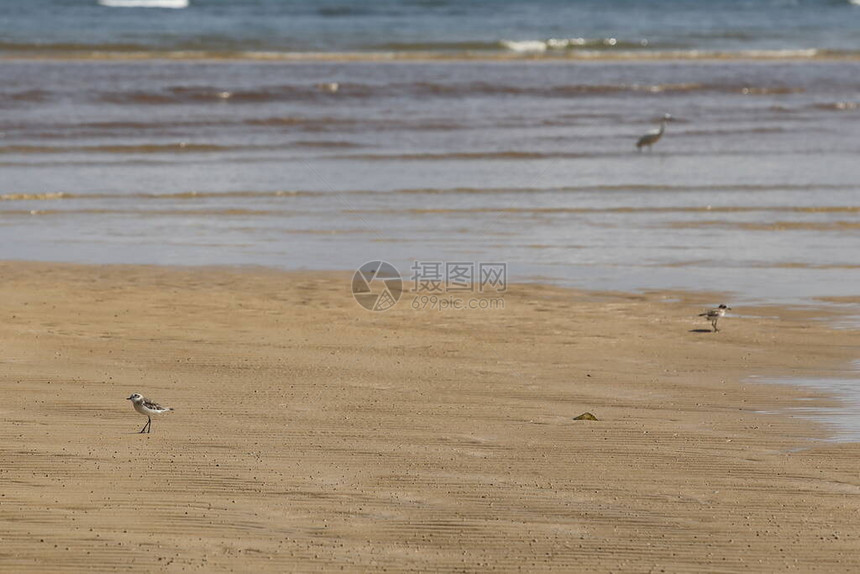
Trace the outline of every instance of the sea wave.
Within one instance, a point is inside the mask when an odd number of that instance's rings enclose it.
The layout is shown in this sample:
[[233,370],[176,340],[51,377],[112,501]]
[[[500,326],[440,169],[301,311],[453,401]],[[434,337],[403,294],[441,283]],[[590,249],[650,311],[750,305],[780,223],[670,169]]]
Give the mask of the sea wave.
[[[287,100],[302,100],[333,97],[335,93],[342,91],[339,84],[337,92],[327,89],[328,84],[315,85],[308,84],[304,85],[286,85],[247,90],[233,90],[217,86],[174,86],[155,91],[140,90],[120,92],[114,91],[102,93],[98,98],[102,102],[120,104],[153,104],[222,102],[227,103],[257,103]],[[335,97],[349,97],[362,96],[366,90],[360,85],[355,85],[346,93],[341,93]]]
[[[159,201],[174,200],[185,202],[193,200],[224,199],[252,199],[314,197],[322,195],[326,192],[302,190],[249,191],[236,190],[223,192],[202,192],[198,191],[137,193],[70,193],[62,192],[40,193],[12,193],[0,195],[0,201],[25,201],[92,200],[155,200]],[[381,192],[349,192],[353,193],[383,193]]]
[[501,46],[500,42],[494,41],[461,41],[447,42],[441,41],[439,42],[385,42],[377,44],[368,45],[367,50],[375,52],[393,53],[402,52],[447,52],[451,53],[476,51],[481,52],[494,51],[498,51]]
[[68,198],[70,195],[62,192],[50,192],[48,193],[12,193],[0,195],[0,201],[46,201],[64,199]]
[[352,51],[287,51],[278,49],[241,50],[226,46],[201,47],[199,43],[186,45],[182,43],[169,46],[140,43],[116,43],[98,44],[66,42],[53,43],[0,41],[0,59],[103,60],[251,61],[320,62],[380,61],[517,60],[521,59],[578,60],[710,60],[839,59],[860,59],[860,51],[810,48],[798,49],[758,49],[714,50],[657,46],[644,41],[623,41],[613,38],[594,39],[504,40],[496,42],[429,43],[409,44],[383,44]]
[[552,38],[544,40],[502,40],[499,44],[504,48],[511,51],[521,53],[541,53],[549,51],[574,50],[628,49],[645,48],[649,47],[649,42],[646,38],[638,41],[628,41],[620,40],[614,37],[598,38],[583,38]]
[[[236,105],[275,102],[354,100],[385,98],[417,97],[456,98],[472,96],[522,96],[544,98],[563,98],[634,93],[654,94],[707,92],[740,94],[754,96],[802,93],[805,88],[788,85],[765,85],[695,82],[663,83],[614,83],[520,84],[475,81],[471,82],[395,82],[384,84],[340,83],[336,93],[311,84],[268,86],[252,89],[237,90],[218,85],[200,86],[170,86],[152,90],[111,91],[81,94],[100,102],[121,105],[167,105],[212,103]],[[297,117],[267,120],[263,123],[295,124],[326,123],[313,118]],[[63,93],[49,94],[44,92],[27,98],[43,101],[52,97],[66,97]],[[450,129],[457,126],[445,125],[443,129]]]
[[[853,206],[840,206],[821,210],[816,208],[772,207],[751,207],[730,206],[721,208],[699,207],[510,207],[406,207],[402,208],[392,207],[357,209],[346,209],[345,213],[364,214],[409,214],[416,215],[445,214],[450,215],[491,214],[542,215],[551,214],[680,214],[725,213],[729,214],[748,213],[774,214],[781,213],[803,214],[808,213],[843,213],[856,214],[860,208]],[[828,222],[821,224],[815,223],[807,224],[803,222],[777,222],[774,230],[789,230],[793,228],[801,230],[807,225],[812,226],[820,225],[829,226]],[[830,231],[834,228],[854,230],[860,226],[856,221],[840,221],[826,228]],[[688,224],[701,227],[726,225],[724,221],[698,221],[692,222],[676,222],[682,227]],[[757,230],[760,225],[768,229],[769,223],[742,223],[731,223],[738,228]],[[676,225],[671,223],[666,226]]]
[[576,159],[595,156],[598,154],[569,153],[559,152],[550,153],[544,152],[515,151],[499,151],[495,152],[454,152],[432,153],[412,153],[394,154],[380,153],[337,155],[332,158],[337,159],[371,161],[388,161],[392,160],[423,161],[458,160],[529,160],[552,159]]
[[123,154],[154,154],[183,152],[190,153],[197,153],[223,151],[227,151],[234,148],[227,146],[211,144],[197,144],[185,142],[180,142],[169,144],[88,145],[78,146],[54,146],[14,145],[0,146],[0,154],[52,154],[75,153],[100,153]]
[[732,229],[750,231],[852,231],[860,230],[860,223],[853,221],[829,221],[823,222],[811,221],[744,222],[721,220],[710,220],[706,221],[682,221],[669,223],[667,226],[674,229],[686,229],[709,228]]
[[838,102],[814,104],[812,107],[819,110],[830,111],[852,111],[860,109],[860,103],[852,101],[838,101]]
[[126,8],[151,8],[174,9],[183,9],[189,7],[189,0],[98,0],[98,4],[105,7]]
[[[750,193],[778,191],[847,191],[859,188],[821,184],[782,184],[778,185],[758,184],[718,185],[661,185],[632,184],[628,185],[587,185],[544,188],[504,187],[403,188],[390,190],[360,189],[343,192],[349,195],[371,196],[426,195],[430,196],[487,195],[515,195],[600,193],[661,193],[666,192],[695,194],[705,192],[746,192]],[[273,190],[187,191],[143,192],[119,193],[114,192],[84,193],[50,192],[44,193],[14,193],[0,194],[0,201],[17,202],[75,200],[146,200],[186,202],[231,199],[271,199],[324,197],[331,194],[326,191],[299,189]],[[624,213],[633,212],[666,213],[746,213],[765,212],[799,214],[860,214],[860,206],[850,205],[816,206],[794,206],[784,205],[762,206],[696,206],[588,207],[562,209],[575,209],[579,212],[607,212]]]

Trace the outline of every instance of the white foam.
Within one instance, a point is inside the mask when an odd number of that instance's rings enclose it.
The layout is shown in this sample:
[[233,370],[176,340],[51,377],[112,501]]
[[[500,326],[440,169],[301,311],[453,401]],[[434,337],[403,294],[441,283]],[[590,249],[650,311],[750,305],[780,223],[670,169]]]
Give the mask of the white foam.
[[181,9],[189,7],[189,0],[97,0],[99,5],[107,7],[136,8],[158,8]]
[[547,41],[548,48],[557,49],[566,49],[575,46],[584,46],[587,44],[587,40],[584,38],[570,38],[564,39],[552,38]]
[[[503,40],[500,42],[502,46],[512,51],[519,52],[545,52],[549,50],[564,50],[579,47],[586,47],[590,46],[597,47],[615,47],[620,43],[617,39],[613,37],[590,39],[578,37],[576,38],[550,38],[546,41],[542,40],[523,40],[519,41]],[[648,42],[645,40],[638,42],[642,46],[647,46]]]
[[500,42],[504,47],[512,51],[521,53],[532,52],[545,52],[548,48],[547,42],[536,40],[517,41],[503,40]]

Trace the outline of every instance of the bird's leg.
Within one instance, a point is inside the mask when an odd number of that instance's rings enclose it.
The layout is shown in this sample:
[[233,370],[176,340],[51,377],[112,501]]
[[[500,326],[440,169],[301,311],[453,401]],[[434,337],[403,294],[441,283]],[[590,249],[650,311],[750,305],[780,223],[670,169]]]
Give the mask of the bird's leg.
[[148,435],[151,431],[151,417],[148,417],[148,421],[147,426],[148,426],[147,431]]
[[714,330],[714,332],[718,332],[717,324],[717,320],[715,319],[712,323]]
[[144,433],[146,429],[148,424],[149,424],[149,419],[148,422],[144,424],[143,428],[139,431],[140,434]]

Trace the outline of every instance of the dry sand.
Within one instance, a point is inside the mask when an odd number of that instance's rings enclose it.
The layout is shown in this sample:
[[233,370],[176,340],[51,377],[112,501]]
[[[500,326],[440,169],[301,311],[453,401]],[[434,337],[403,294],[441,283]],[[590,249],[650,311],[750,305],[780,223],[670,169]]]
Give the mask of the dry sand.
[[[843,572],[860,571],[860,450],[856,444],[815,441],[826,431],[803,419],[759,413],[830,400],[800,388],[748,383],[748,375],[820,375],[856,359],[860,333],[831,330],[798,310],[778,318],[729,317],[718,334],[696,332],[708,324],[694,315],[715,298],[665,293],[639,295],[583,293],[542,286],[512,286],[500,311],[418,312],[404,305],[384,314],[366,312],[353,301],[345,274],[294,274],[275,271],[0,263],[0,393],[0,572],[106,571],[503,571],[756,572],[785,570]],[[151,435],[136,434],[145,421],[124,398],[136,390],[177,410],[153,422]],[[775,310],[744,308],[740,315],[773,315]],[[571,420],[587,410],[598,416],[597,422]]]

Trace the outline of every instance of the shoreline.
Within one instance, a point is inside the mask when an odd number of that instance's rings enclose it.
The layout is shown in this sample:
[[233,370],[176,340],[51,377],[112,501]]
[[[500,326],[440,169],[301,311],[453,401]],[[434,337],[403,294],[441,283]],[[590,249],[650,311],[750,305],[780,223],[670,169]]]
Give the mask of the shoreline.
[[[796,404],[827,406],[835,399],[814,389],[750,382],[748,375],[796,377],[823,373],[856,360],[860,331],[830,329],[798,307],[770,320],[776,308],[748,307],[721,323],[716,335],[695,314],[712,303],[704,294],[676,292],[594,293],[536,284],[510,284],[502,310],[433,312],[396,307],[385,313],[367,312],[351,298],[348,272],[287,272],[265,268],[212,268],[0,262],[3,359],[0,365],[1,410],[10,430],[0,441],[0,474],[8,485],[0,499],[0,565],[23,572],[91,568],[171,571],[179,567],[220,571],[232,568],[268,571],[487,569],[578,570],[769,571],[790,567],[850,572],[860,567],[860,528],[853,519],[859,509],[860,443],[820,442],[824,427],[783,414],[761,414]],[[137,391],[177,411],[153,422],[152,435],[136,434],[144,421],[123,399]],[[571,420],[585,411],[596,414],[598,422]]]

